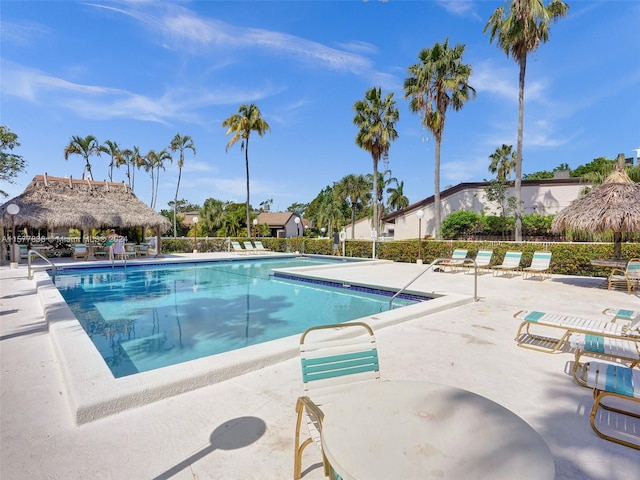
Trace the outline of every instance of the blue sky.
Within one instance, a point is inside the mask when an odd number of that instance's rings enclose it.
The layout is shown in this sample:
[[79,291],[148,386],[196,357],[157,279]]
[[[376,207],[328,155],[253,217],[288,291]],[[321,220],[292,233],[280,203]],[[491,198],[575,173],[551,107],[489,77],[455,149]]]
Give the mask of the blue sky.
[[[126,149],[138,145],[142,153],[165,148],[176,133],[193,136],[198,155],[187,150],[179,196],[199,205],[211,197],[226,201],[245,202],[245,164],[239,144],[224,152],[229,138],[220,124],[242,104],[256,102],[272,131],[262,138],[252,134],[249,152],[252,206],[273,198],[272,211],[282,211],[295,202],[308,203],[326,186],[351,173],[371,173],[371,157],[355,145],[354,105],[372,85],[394,95],[400,109],[399,139],[391,145],[388,168],[404,185],[405,194],[412,203],[433,194],[434,140],[409,110],[402,87],[409,66],[417,62],[418,51],[449,38],[450,44],[466,44],[463,60],[474,68],[469,83],[477,90],[477,98],[447,117],[441,155],[441,188],[490,177],[487,158],[502,143],[516,145],[518,68],[482,31],[490,15],[502,1],[353,1],[319,2],[307,1],[257,2],[182,1],[178,2],[136,1],[1,1],[0,122],[19,135],[20,153],[29,163],[16,185],[2,186],[12,197],[22,192],[36,174],[81,177],[84,161],[75,155],[65,162],[63,151],[72,136],[94,135],[101,143],[110,139]],[[633,156],[640,145],[640,46],[638,1],[569,1],[569,15],[552,26],[550,40],[529,57],[526,80],[523,173],[550,170],[564,162],[574,168],[598,157]],[[174,163],[161,173],[157,208],[165,208],[175,193],[177,167]],[[135,177],[135,194],[148,205],[151,194],[150,174],[140,170]],[[108,155],[91,159],[95,180],[108,179]],[[125,180],[124,168],[114,172],[114,181]]]

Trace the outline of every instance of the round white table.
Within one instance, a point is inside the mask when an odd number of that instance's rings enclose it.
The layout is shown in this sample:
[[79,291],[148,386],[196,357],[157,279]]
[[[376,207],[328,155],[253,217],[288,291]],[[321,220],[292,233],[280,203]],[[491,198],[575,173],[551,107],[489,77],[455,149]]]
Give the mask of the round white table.
[[392,381],[369,384],[346,393],[326,407],[322,431],[323,450],[330,464],[343,480],[436,479],[440,480],[479,479],[495,480],[506,479],[539,479],[552,480],[555,476],[554,460],[546,444],[535,430],[513,412],[486,398],[464,390],[443,385],[425,382]]

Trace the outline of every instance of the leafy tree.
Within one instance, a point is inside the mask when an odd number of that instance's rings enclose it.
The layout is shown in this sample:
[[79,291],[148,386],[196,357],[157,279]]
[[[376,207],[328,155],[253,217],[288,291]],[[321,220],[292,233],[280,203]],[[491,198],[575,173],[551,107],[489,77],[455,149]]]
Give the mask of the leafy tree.
[[[399,111],[393,98],[393,93],[389,93],[383,99],[381,89],[373,87],[365,92],[365,97],[354,104],[355,115],[353,121],[359,130],[356,135],[355,140],[357,146],[370,153],[373,161],[373,197],[376,198],[378,189],[378,164],[380,160],[387,161],[391,142],[399,138],[394,126],[399,119]],[[379,234],[378,202],[373,201],[373,222],[375,231]]]
[[217,236],[229,236],[236,237],[241,235],[241,234],[247,227],[244,222],[243,215],[244,217],[244,205],[235,203],[226,203],[224,215],[222,217],[221,225],[217,232]]
[[204,203],[202,209],[200,209],[200,217],[203,229],[206,234],[217,235],[219,229],[222,227],[226,210],[227,203],[217,199],[209,198]]
[[512,145],[503,144],[501,147],[496,148],[496,151],[488,156],[491,160],[489,167],[489,172],[495,175],[498,180],[506,181],[510,180],[512,171],[514,170],[515,162],[515,152],[511,149],[513,149]]
[[484,234],[491,235],[501,235],[504,239],[508,232],[512,231],[514,227],[515,221],[514,217],[491,216],[484,216],[481,218],[482,222],[482,229]]
[[440,155],[447,110],[452,109],[456,111],[460,110],[470,97],[476,95],[475,89],[467,83],[472,73],[472,66],[461,63],[465,45],[459,44],[450,49],[447,38],[443,44],[437,43],[431,48],[422,49],[418,55],[419,63],[413,65],[408,68],[409,77],[405,79],[404,84],[405,97],[410,99],[409,107],[412,112],[422,115],[422,125],[430,130],[436,140],[435,153],[434,194],[435,213],[434,217],[435,223],[436,236],[440,236],[441,216],[440,187]]
[[172,152],[179,151],[178,167],[179,171],[174,199],[174,215],[173,217],[174,237],[178,236],[177,235],[176,219],[177,215],[177,202],[178,194],[181,178],[181,172],[184,165],[184,150],[191,149],[195,157],[196,151],[192,138],[188,135],[181,136],[178,132],[172,140],[169,147]]
[[322,222],[320,220],[321,215],[320,213],[322,204],[324,203],[326,197],[333,196],[333,186],[326,186],[309,204],[305,212],[305,218],[310,221],[315,228],[318,229],[322,226]]
[[88,135],[87,137],[73,136],[68,144],[65,148],[64,153],[65,160],[68,160],[70,155],[79,155],[83,157],[85,161],[85,166],[83,170],[83,179],[85,169],[90,180],[93,180],[89,159],[91,155],[95,155],[100,156],[100,150],[98,140],[92,135]]
[[405,196],[403,192],[404,185],[404,181],[399,182],[395,178],[395,187],[389,187],[386,191],[389,196],[387,201],[389,208],[395,211],[406,207],[410,204],[408,197]]
[[113,180],[113,170],[114,166],[118,163],[118,159],[121,158],[121,154],[120,149],[117,143],[108,139],[104,144],[98,147],[99,151],[107,154],[110,156],[109,171],[109,179],[111,183]]
[[466,233],[472,233],[480,229],[481,221],[481,216],[472,211],[460,210],[452,213],[442,222],[441,231],[442,238],[448,240],[457,238]]
[[[391,170],[387,169],[382,172],[378,171],[378,177],[376,189],[377,193],[375,198],[377,203],[378,213],[378,218],[381,219],[386,213],[384,202],[383,203],[385,189],[393,182],[397,182],[396,178],[392,176]],[[367,178],[373,186],[373,174],[367,174],[366,178]]]
[[[172,200],[166,203],[171,210],[162,209],[160,213],[168,219],[173,225],[175,216],[173,215],[177,215],[177,236],[187,236],[189,231],[189,226],[185,226],[183,222],[184,218],[180,219],[180,213],[189,212],[200,212],[200,205],[191,203],[185,199],[180,199],[177,203],[177,208],[174,209],[175,202]],[[201,229],[199,225],[198,229],[199,233]]]
[[525,214],[523,217],[523,233],[530,236],[548,236],[551,232],[551,224],[554,217],[552,215],[530,214]]
[[551,0],[546,7],[542,0],[511,0],[507,15],[504,6],[498,7],[490,17],[485,27],[484,32],[490,31],[490,43],[496,40],[499,48],[514,59],[519,66],[519,103],[518,126],[515,172],[515,194],[517,207],[515,213],[515,241],[522,241],[521,194],[523,137],[524,115],[524,94],[526,67],[528,54],[536,50],[540,44],[548,42],[550,23],[564,17],[569,9],[568,5],[560,0]]
[[254,103],[240,106],[237,114],[232,115],[222,122],[223,127],[227,128],[226,135],[233,134],[226,147],[226,152],[232,146],[240,140],[241,142],[241,148],[245,153],[246,175],[246,189],[247,193],[246,206],[246,222],[247,230],[251,223],[250,212],[249,162],[248,150],[251,132],[255,131],[261,138],[265,133],[270,132],[270,126],[262,117],[260,110]]
[[301,217],[304,216],[305,212],[309,205],[308,203],[299,203],[297,202],[292,204],[287,208],[288,213],[289,212],[295,213],[297,214],[301,216]]
[[339,181],[334,184],[333,191],[337,199],[348,202],[350,206],[352,227],[351,238],[355,238],[355,229],[356,211],[358,207],[369,202],[371,197],[371,187],[370,183],[364,175],[348,174]]
[[500,216],[498,217],[505,221],[499,222],[502,226],[502,235],[505,236],[507,225],[506,219],[516,210],[516,205],[517,199],[513,196],[507,196],[510,187],[510,183],[506,181],[497,179],[490,182],[485,189],[485,194],[488,201],[498,203],[500,210]]
[[523,179],[528,180],[533,180],[550,179],[554,177],[554,173],[549,171],[540,171],[529,174],[525,174],[523,175]]
[[[13,184],[15,183],[15,179],[20,172],[24,172],[26,167],[26,162],[21,155],[14,154],[12,151],[21,145],[18,141],[18,135],[14,133],[6,126],[0,126],[0,181]],[[0,195],[4,197],[8,197],[8,193],[0,189]]]

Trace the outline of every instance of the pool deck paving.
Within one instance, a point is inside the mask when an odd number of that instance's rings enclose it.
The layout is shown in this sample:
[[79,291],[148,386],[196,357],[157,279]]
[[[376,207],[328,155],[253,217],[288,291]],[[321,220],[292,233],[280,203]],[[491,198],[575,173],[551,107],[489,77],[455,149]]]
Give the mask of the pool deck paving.
[[[0,265],[0,479],[261,479],[292,479],[295,403],[302,390],[298,358],[292,358],[197,389],[78,425],[70,408],[69,395],[33,279],[28,281],[25,264],[16,269]],[[602,288],[603,279],[554,275],[551,279],[495,277],[489,272],[478,276],[478,301],[473,301],[473,274],[428,272],[416,281],[412,290],[466,296],[469,300],[408,321],[378,325],[371,321],[378,343],[382,380],[412,380],[436,382],[469,390],[501,404],[521,417],[539,433],[553,454],[557,479],[632,480],[640,479],[640,451],[600,439],[589,426],[589,415],[593,400],[591,390],[577,385],[567,373],[574,356],[567,352],[549,354],[518,347],[514,339],[519,323],[512,315],[520,310],[540,310],[606,319],[600,312],[610,307],[640,310],[640,293]],[[318,269],[316,274],[348,283],[361,283],[399,288],[425,268],[414,264],[383,262],[356,266]],[[303,480],[324,479],[318,449],[310,444],[303,457]],[[624,426],[638,442],[640,420],[624,422]],[[513,477],[527,479],[526,470]]]

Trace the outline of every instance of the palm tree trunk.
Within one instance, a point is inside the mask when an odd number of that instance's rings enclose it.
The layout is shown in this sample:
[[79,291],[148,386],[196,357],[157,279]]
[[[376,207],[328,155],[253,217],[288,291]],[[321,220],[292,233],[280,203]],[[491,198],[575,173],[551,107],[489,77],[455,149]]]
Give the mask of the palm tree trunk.
[[440,240],[441,236],[440,230],[441,228],[441,213],[440,190],[440,164],[441,142],[441,136],[436,136],[434,175],[434,209],[435,231],[435,238]]
[[247,236],[250,237],[250,225],[251,221],[250,216],[250,194],[249,171],[248,151],[249,141],[249,137],[246,138],[245,151],[246,175],[246,189],[247,193],[246,206],[246,218],[247,232]]
[[86,162],[86,169],[88,174],[89,180],[93,181],[93,178],[91,170],[91,166],[89,162],[88,156],[85,158]]
[[159,165],[157,169],[156,180],[156,186],[154,194],[154,199],[153,203],[154,207],[153,208],[155,209],[157,201],[157,198],[159,186],[159,175],[160,167]]
[[526,70],[526,56],[520,61],[519,84],[519,103],[518,122],[517,145],[515,171],[515,182],[514,186],[516,203],[515,210],[515,241],[522,242],[522,222],[521,199],[522,162],[523,138],[524,101],[525,74]]
[[373,221],[373,228],[376,233],[376,239],[378,235],[378,218],[377,214],[378,208],[377,190],[378,178],[378,159],[374,157],[373,160]]
[[154,169],[152,166],[151,171],[152,189],[151,195],[150,208],[152,208],[153,210],[154,194],[155,185],[154,178]]
[[351,238],[352,240],[355,239],[355,212],[356,206],[354,202],[352,202],[351,211],[352,209],[351,218],[352,229]]
[[174,216],[173,220],[174,238],[178,237],[177,236],[177,226],[176,222],[177,214],[177,201],[179,188],[181,177],[181,167],[179,167],[179,172],[176,191],[174,199]]

